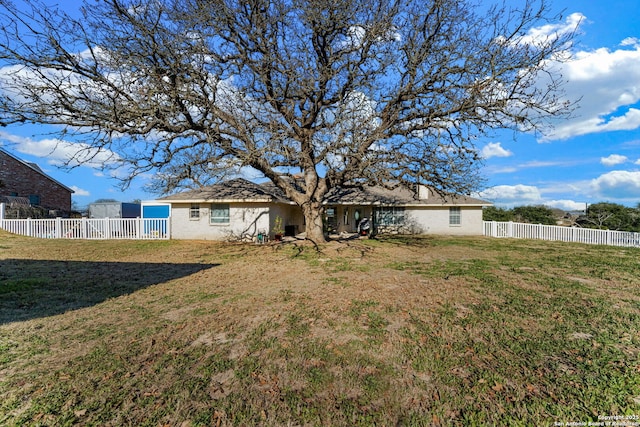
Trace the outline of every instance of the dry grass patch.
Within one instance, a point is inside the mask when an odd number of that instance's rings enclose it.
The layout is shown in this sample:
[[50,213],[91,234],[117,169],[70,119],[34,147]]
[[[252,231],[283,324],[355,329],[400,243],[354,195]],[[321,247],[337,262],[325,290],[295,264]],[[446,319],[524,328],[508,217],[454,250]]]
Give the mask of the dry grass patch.
[[0,233],[0,424],[13,425],[518,425],[549,425],[555,422],[597,421],[599,415],[639,414],[640,378],[640,275],[637,250],[477,238],[402,238],[332,242],[318,251],[304,243],[260,246],[201,242],[81,242],[33,240]]

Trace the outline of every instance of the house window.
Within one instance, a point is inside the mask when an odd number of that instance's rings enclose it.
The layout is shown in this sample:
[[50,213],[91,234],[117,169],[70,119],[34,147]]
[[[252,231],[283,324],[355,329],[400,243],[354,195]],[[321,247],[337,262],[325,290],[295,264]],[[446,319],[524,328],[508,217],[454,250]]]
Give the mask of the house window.
[[375,222],[379,226],[399,226],[404,224],[405,220],[405,211],[404,207],[381,207],[376,210]]
[[459,207],[450,207],[449,210],[449,224],[452,225],[461,225],[461,208]]
[[229,204],[212,204],[210,214],[210,223],[215,224],[224,224],[229,223],[230,219],[229,208]]
[[40,196],[38,195],[29,195],[29,203],[33,206],[39,206],[40,204]]
[[200,205],[198,204],[191,204],[190,210],[189,213],[189,218],[192,219],[199,219],[200,217]]

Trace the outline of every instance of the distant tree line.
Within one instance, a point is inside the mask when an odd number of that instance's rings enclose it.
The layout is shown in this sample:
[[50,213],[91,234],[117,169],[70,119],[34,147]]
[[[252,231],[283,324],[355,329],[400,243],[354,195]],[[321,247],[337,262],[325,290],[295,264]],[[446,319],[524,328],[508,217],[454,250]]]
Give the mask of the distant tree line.
[[540,205],[536,206],[521,206],[508,209],[491,206],[484,209],[483,214],[483,219],[486,221],[508,221],[530,223],[549,225],[556,225],[557,221],[557,214],[551,209],[545,206]]
[[583,218],[578,218],[581,226],[592,228],[640,232],[640,204],[633,208],[613,203],[604,203],[591,204],[587,210],[587,215]]
[[640,232],[640,204],[635,207],[629,207],[614,203],[600,202],[588,206],[586,214],[571,214],[558,209],[554,209],[544,206],[521,206],[508,209],[493,206],[485,208],[483,212],[483,220],[488,221],[509,221],[548,225],[555,225],[562,220],[568,220],[570,225],[587,228]]

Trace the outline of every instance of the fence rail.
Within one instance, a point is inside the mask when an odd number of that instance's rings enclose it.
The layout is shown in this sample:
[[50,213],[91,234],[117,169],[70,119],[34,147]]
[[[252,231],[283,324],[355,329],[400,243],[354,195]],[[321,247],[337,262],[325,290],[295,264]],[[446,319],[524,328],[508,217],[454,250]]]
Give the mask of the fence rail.
[[570,242],[627,247],[640,247],[640,233],[582,228],[508,222],[483,221],[484,236],[503,238],[515,238]]
[[0,228],[12,233],[31,237],[55,239],[124,239],[153,240],[170,239],[170,224],[168,219],[118,218],[89,219],[85,218],[71,219],[56,218],[52,219],[3,219],[0,215]]

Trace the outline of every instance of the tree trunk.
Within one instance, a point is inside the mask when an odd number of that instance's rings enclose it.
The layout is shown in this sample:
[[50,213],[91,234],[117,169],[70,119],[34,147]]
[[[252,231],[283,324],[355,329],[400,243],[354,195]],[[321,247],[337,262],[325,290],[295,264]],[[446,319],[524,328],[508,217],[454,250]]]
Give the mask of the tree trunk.
[[317,244],[326,242],[324,232],[322,216],[323,212],[323,207],[321,203],[315,202],[311,202],[302,206],[303,213],[305,218],[306,228],[306,238]]

